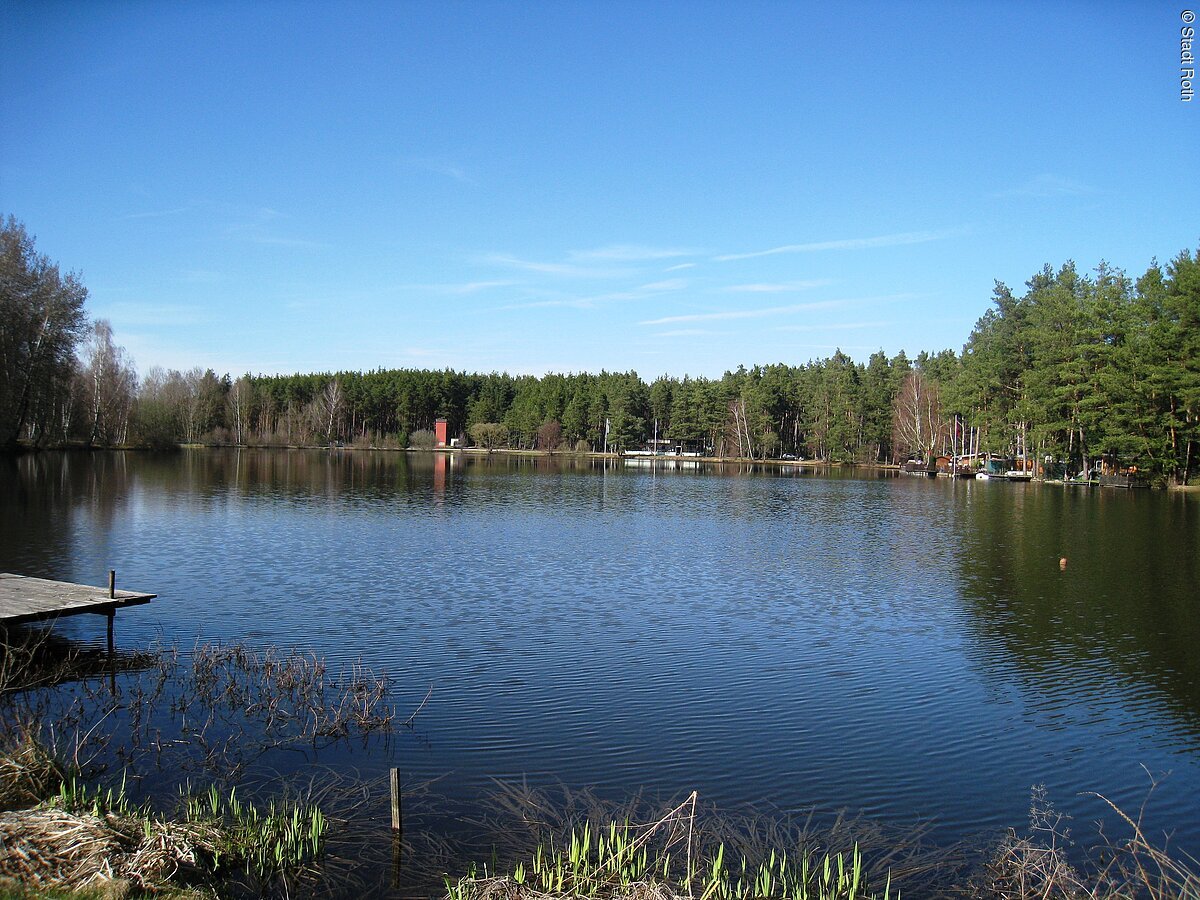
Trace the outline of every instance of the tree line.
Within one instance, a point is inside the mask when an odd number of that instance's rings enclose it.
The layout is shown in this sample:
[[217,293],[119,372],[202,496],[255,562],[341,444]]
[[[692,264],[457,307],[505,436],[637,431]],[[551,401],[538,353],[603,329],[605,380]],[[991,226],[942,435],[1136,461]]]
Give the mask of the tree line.
[[971,450],[1061,460],[1074,470],[1105,454],[1182,483],[1196,471],[1200,439],[1200,258],[1185,250],[1165,266],[1154,263],[1136,280],[1102,262],[1092,275],[1080,273],[1073,263],[1036,272],[1019,295],[997,281],[991,307],[977,323],[961,352],[874,354],[863,364],[841,352],[805,363],[741,366],[719,378],[661,376],[648,382],[632,371],[524,376],[410,369],[275,375],[218,375],[210,370],[150,370],[140,379],[106,323],[86,320],[86,287],[39,253],[21,224],[8,217],[0,241],[0,442],[42,445],[77,441],[89,446],[136,445],[163,447],[189,442],[249,445],[342,445],[395,448],[432,446],[435,422],[444,417],[450,436],[488,448],[622,452],[655,440],[705,455],[759,459],[788,456],[836,462],[886,462]]

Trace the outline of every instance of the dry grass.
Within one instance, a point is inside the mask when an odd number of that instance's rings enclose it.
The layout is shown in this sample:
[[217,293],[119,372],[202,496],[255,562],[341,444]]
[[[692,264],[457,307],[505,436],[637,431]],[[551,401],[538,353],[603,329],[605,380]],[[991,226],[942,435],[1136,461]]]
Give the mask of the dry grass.
[[31,735],[27,727],[20,726],[0,735],[0,812],[24,808],[36,803],[56,790],[65,777],[64,769],[52,753]]
[[198,878],[220,842],[217,830],[195,823],[186,825],[84,813],[73,813],[57,808],[37,808],[0,814],[0,877],[11,879],[28,887],[89,889],[108,884],[127,885],[141,889],[159,889],[176,881]]
[[[307,753],[337,742],[389,734],[395,722],[388,679],[354,663],[330,672],[319,656],[271,649],[255,651],[241,645],[200,645],[185,655],[173,647],[119,657],[115,671],[105,666],[113,661],[40,629],[5,633],[0,660],[0,897],[84,890],[86,896],[124,896],[128,893],[181,896],[179,883],[198,882],[251,895],[306,896],[319,877],[313,861],[323,855],[325,824],[315,832],[316,805],[331,804],[347,817],[359,801],[354,784],[323,777],[319,767],[284,778],[256,761],[271,753],[295,748]],[[188,793],[193,782],[222,784],[220,810],[197,815],[193,801],[174,796],[172,784]],[[124,801],[125,780],[136,791],[144,777],[163,814]],[[113,775],[122,787],[105,795],[122,797],[121,805],[91,804],[97,793],[85,784],[115,784]],[[229,792],[233,783],[253,797],[286,796],[262,812]]]
[[[1069,858],[1073,845],[1067,816],[1055,811],[1042,786],[1033,787],[1029,831],[1022,835],[1011,829],[986,864],[976,894],[1001,900],[1118,900],[1122,898],[1145,898],[1149,900],[1200,900],[1200,865],[1187,854],[1173,854],[1165,842],[1159,844],[1148,837],[1144,824],[1145,801],[1135,815],[1131,815],[1100,794],[1091,794],[1119,818],[1127,832],[1123,837],[1110,836],[1102,830],[1097,844],[1087,853],[1085,862],[1073,865]],[[1156,786],[1153,781],[1147,799]]]
[[296,885],[313,882],[314,863],[322,857],[326,822],[315,806],[273,803],[266,813],[213,789],[203,795],[182,797],[176,817],[154,815],[149,805],[134,808],[121,789],[102,791],[86,788],[72,778],[58,786],[57,793],[34,807],[0,812],[0,897],[9,885],[20,885],[25,890],[100,890],[123,897],[126,892],[177,892],[180,885],[242,886],[261,896],[265,889],[288,896]]

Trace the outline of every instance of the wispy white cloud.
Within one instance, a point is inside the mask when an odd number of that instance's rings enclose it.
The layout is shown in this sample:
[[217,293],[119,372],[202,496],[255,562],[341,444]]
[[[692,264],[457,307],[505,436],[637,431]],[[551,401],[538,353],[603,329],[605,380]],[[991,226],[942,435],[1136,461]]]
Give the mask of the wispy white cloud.
[[454,295],[468,295],[496,288],[512,286],[520,283],[512,280],[482,280],[462,283],[418,283],[397,285],[395,289],[406,291],[420,291],[434,293]]
[[918,231],[870,237],[785,245],[763,250],[742,253],[726,254],[713,257],[714,261],[727,261],[740,260],[780,254],[807,253],[837,250],[855,250],[919,244],[943,239],[950,236],[951,232]]
[[562,297],[511,304],[500,308],[507,310],[538,308],[568,308],[589,309],[605,303],[621,301],[635,301],[669,292],[673,292],[685,289],[689,283],[683,279],[668,279],[642,285],[626,291],[617,291],[582,297]]
[[814,332],[856,330],[870,328],[880,328],[889,327],[892,323],[885,321],[866,321],[864,322],[848,322],[805,325],[782,325],[773,330],[781,332]]
[[272,234],[259,233],[241,235],[241,239],[258,245],[300,249],[325,249],[329,246],[322,242],[305,239]]
[[640,295],[644,294],[683,290],[686,289],[689,283],[686,279],[678,278],[657,281],[645,284],[635,289],[635,292]]
[[774,283],[756,283],[732,285],[720,289],[724,292],[747,293],[776,293],[806,290],[829,285],[833,283],[831,279],[806,280]]
[[668,272],[686,269],[695,267],[697,263],[691,262],[686,262],[667,267],[662,271]]
[[1019,186],[990,194],[991,199],[1010,197],[1027,197],[1043,199],[1084,196],[1097,193],[1097,188],[1051,173],[1040,173]]
[[697,251],[683,248],[658,248],[627,244],[621,244],[580,251],[571,251],[569,255],[571,259],[587,261],[618,261],[627,262],[654,261],[695,255]]
[[282,213],[269,207],[258,207],[243,217],[243,220],[227,225],[224,233],[227,238],[260,245],[302,249],[326,249],[328,245],[317,241],[281,234],[273,229],[272,224],[289,218]]
[[118,217],[118,221],[124,221],[146,219],[155,219],[175,216],[192,211],[195,207],[195,203],[186,205],[162,210],[156,210],[133,213],[131,213]]
[[623,268],[610,268],[583,266],[570,263],[543,262],[526,260],[507,254],[493,253],[482,257],[484,263],[512,268],[524,271],[567,277],[609,278],[630,274],[630,270]]
[[720,332],[703,329],[676,329],[656,333],[654,337],[668,338],[685,337],[709,336],[723,334]]
[[464,184],[476,184],[476,182],[466,170],[460,166],[450,162],[432,158],[413,158],[406,161],[409,165],[429,172],[447,177]]
[[663,317],[637,323],[644,326],[653,326],[708,321],[753,319],[792,314],[807,311],[836,307],[841,305],[846,301],[832,300],[811,303],[746,310],[727,310],[714,312]]
[[508,304],[498,307],[502,311],[545,308],[573,308],[582,309],[593,308],[597,303],[611,300],[628,299],[627,292],[580,298],[572,297],[562,297],[540,300],[533,300]]

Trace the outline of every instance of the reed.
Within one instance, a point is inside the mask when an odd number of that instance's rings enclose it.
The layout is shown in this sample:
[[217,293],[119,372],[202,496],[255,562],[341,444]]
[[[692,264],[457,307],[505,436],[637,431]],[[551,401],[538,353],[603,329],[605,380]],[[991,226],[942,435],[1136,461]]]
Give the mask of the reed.
[[689,798],[659,801],[638,792],[615,802],[598,796],[589,789],[533,787],[521,781],[498,781],[488,801],[491,812],[480,820],[498,860],[508,867],[531,860],[537,846],[552,840],[567,847],[572,832],[613,822],[658,822],[666,812],[684,806],[687,815],[669,820],[654,838],[656,854],[670,853],[675,861],[690,838],[693,856],[712,860],[722,846],[724,860],[745,859],[751,869],[786,850],[793,861],[807,855],[811,862],[839,856],[848,861],[857,848],[864,882],[879,885],[890,882],[893,891],[945,892],[962,879],[971,861],[966,846],[934,843],[929,823],[921,821],[892,826],[861,814],[853,815],[844,810],[811,810],[795,815],[766,803],[722,807]]
[[598,900],[641,898],[708,900],[888,900],[899,895],[886,877],[881,891],[870,890],[859,849],[818,854],[803,850],[793,856],[772,850],[766,858],[756,862],[726,849],[725,843],[702,847],[695,829],[698,798],[696,792],[650,824],[611,823],[595,829],[590,823],[572,830],[567,841],[559,845],[552,839],[538,845],[529,861],[518,862],[508,874],[489,876],[486,867],[457,880],[446,879],[446,900],[487,900],[498,897],[520,900],[547,898],[594,898]]
[[[391,700],[392,686],[387,676],[354,662],[332,669],[316,654],[270,648],[255,650],[241,644],[198,644],[188,653],[169,645],[117,656],[115,671],[98,668],[90,649],[30,628],[0,647],[0,735],[31,730],[75,769],[93,776],[125,769],[135,781],[154,771],[207,780],[242,781],[263,757],[289,747],[316,750],[348,740],[386,739],[400,723]],[[0,804],[10,779],[0,770]]]
[[207,826],[218,837],[212,850],[211,869],[214,874],[220,874],[232,867],[244,869],[245,874],[260,880],[298,869],[322,858],[329,825],[319,807],[295,803],[271,802],[265,811],[241,799],[234,787],[226,794],[213,785],[206,791],[195,794],[182,791],[182,822]]

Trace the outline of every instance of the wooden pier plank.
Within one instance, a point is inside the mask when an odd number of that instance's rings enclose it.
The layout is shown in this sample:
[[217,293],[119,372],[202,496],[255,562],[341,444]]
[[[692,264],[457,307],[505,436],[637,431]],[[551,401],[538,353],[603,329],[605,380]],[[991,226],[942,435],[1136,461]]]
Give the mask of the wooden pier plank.
[[55,581],[8,573],[0,573],[0,625],[51,619],[81,613],[90,613],[110,615],[122,607],[144,604],[155,598],[155,594],[118,590],[110,597],[108,588]]

